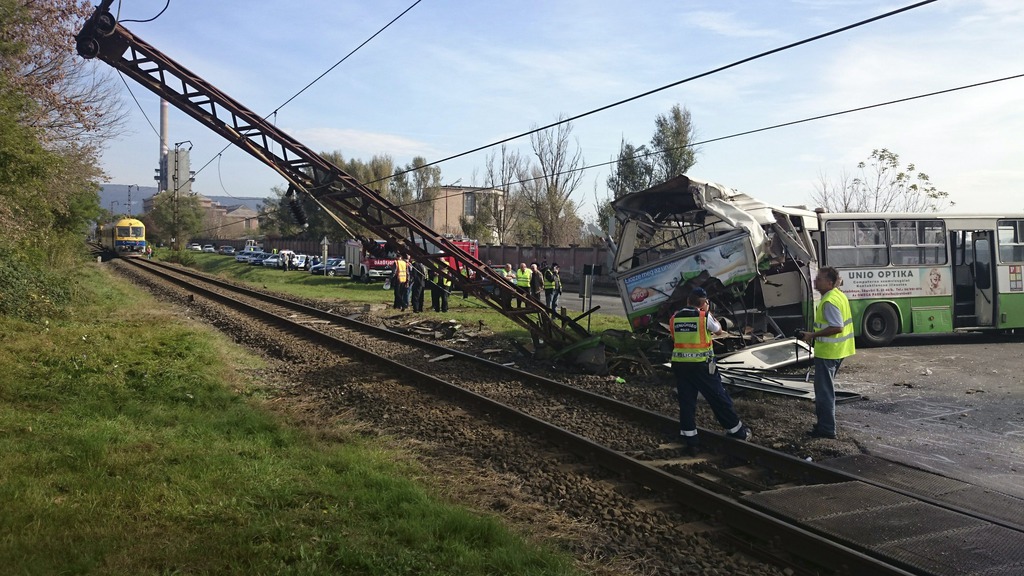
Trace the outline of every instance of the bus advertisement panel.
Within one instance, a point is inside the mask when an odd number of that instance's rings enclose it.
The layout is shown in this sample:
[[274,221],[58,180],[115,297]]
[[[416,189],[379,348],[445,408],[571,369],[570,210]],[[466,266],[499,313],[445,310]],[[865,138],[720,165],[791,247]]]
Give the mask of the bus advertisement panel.
[[[626,272],[618,276],[617,280],[629,321],[634,328],[647,325],[657,316],[660,308],[673,294],[676,289],[692,279],[703,276],[704,281],[714,278],[726,286],[738,282],[746,282],[756,274],[757,266],[748,234],[741,230],[709,241],[666,258]],[[656,321],[668,320],[660,317]]]
[[846,269],[839,271],[842,279],[841,290],[851,300],[878,298],[897,298],[931,296],[948,296],[953,293],[948,265],[944,267],[935,267]]

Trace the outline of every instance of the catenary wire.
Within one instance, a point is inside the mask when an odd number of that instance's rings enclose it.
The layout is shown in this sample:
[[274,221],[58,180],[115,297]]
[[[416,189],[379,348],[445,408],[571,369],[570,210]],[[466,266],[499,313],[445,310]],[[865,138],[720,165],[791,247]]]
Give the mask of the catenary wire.
[[[271,113],[263,118],[266,119],[277,114],[284,106],[288,104],[350,57],[401,18],[421,2],[423,0],[414,0],[416,1],[356,47],[312,81],[276,108]],[[216,158],[233,145],[229,142],[218,154],[205,163],[200,169],[196,171],[197,175],[211,163]]]
[[[1024,78],[1024,73],[989,80],[921,94],[857,107],[753,129],[695,142],[682,146],[661,150],[631,155],[630,159],[645,158],[684,148],[698,146],[767,131],[873,109],[951,93],[1011,80]],[[562,175],[617,164],[621,158],[596,164],[592,164],[571,170],[563,171],[553,175]],[[424,199],[397,205],[401,208],[434,201],[434,199]],[[509,182],[509,185],[523,184],[539,178],[532,178]],[[227,226],[223,225],[203,230],[207,232]],[[455,198],[462,194],[454,194]]]
[[[868,110],[946,94],[1016,79],[1024,78],[1024,73],[999,78],[926,93],[857,107],[753,129],[690,143],[680,146],[633,155],[627,158],[631,159],[646,158],[685,148],[698,146],[767,131]],[[509,182],[508,185],[525,184],[548,176],[563,175],[616,164],[624,158],[618,158],[614,160],[590,165],[533,178]],[[432,199],[423,199],[399,205],[400,208],[433,201]]]
[[455,159],[505,143],[604,111],[686,83],[718,73],[765,57],[838,34],[936,2],[938,0],[923,0],[923,1],[897,9],[820,34],[760,53],[677,81],[568,118],[561,119],[555,122],[525,132],[428,163],[413,169],[395,173],[391,177],[398,176]]

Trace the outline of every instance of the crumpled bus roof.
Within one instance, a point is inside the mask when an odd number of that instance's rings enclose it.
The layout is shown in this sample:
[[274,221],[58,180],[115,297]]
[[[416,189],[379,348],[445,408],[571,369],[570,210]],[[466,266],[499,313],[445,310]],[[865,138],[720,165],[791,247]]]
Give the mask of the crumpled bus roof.
[[801,208],[779,207],[765,203],[739,191],[714,183],[680,175],[659,185],[623,196],[611,204],[616,212],[627,217],[657,225],[674,222],[698,222],[704,225],[723,224],[728,228],[746,230],[750,235],[752,244],[756,247],[761,247],[766,239],[764,228],[777,221],[773,211],[815,219],[815,212]]

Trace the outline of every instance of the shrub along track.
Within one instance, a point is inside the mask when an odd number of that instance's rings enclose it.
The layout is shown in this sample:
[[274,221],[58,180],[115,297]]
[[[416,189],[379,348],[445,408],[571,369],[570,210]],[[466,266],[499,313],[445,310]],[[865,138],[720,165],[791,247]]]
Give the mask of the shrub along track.
[[[500,479],[497,490],[476,491],[477,495],[490,494],[487,507],[505,514],[524,508],[506,495],[533,496],[550,509],[522,516],[537,527],[536,516],[563,516],[592,525],[587,531],[562,532],[566,542],[584,559],[615,560],[615,572],[629,571],[670,573],[773,573],[777,570],[731,552],[695,512],[684,510],[632,483],[623,482],[595,466],[589,457],[585,463],[549,445],[539,434],[506,429],[477,410],[468,413],[458,406],[419,391],[430,377],[379,369],[379,359],[371,365],[333,355],[306,340],[244,317],[158,281],[135,276],[153,290],[194,307],[209,320],[242,342],[282,359],[281,370],[297,382],[282,393],[306,406],[307,412],[331,420],[340,410],[353,412],[380,430],[419,441],[417,452],[434,455],[431,462],[451,464],[453,453],[461,466],[456,478],[464,478],[469,469],[484,467],[472,475]],[[347,333],[343,339],[356,342],[357,349],[372,349],[402,366],[429,366],[443,378],[513,405],[537,417],[615,449],[649,460],[665,457],[669,468],[700,482],[700,474],[713,474],[719,479],[705,483],[720,492],[723,484],[733,484],[733,492],[777,484],[773,465],[760,471],[745,465],[739,473],[720,473],[729,456],[680,460],[677,447],[663,444],[662,428],[673,428],[671,419],[659,417],[636,420],[575,398],[528,390],[529,384],[501,375],[501,370],[449,358],[435,364],[425,361],[436,353],[406,345],[385,342]],[[817,542],[799,537],[800,548],[816,546]],[[520,491],[508,490],[509,479],[520,485]],[[799,470],[804,462],[781,463]],[[409,388],[401,380],[422,380]],[[323,322],[300,315],[300,322]],[[824,474],[817,481],[837,481]],[[696,506],[717,514],[721,509]],[[687,471],[695,463],[706,469]],[[489,410],[501,413],[501,406],[490,406]],[[743,522],[760,522],[744,515]],[[858,565],[855,555],[845,561]],[[547,526],[562,525],[549,519]],[[296,316],[279,310],[279,316]]]

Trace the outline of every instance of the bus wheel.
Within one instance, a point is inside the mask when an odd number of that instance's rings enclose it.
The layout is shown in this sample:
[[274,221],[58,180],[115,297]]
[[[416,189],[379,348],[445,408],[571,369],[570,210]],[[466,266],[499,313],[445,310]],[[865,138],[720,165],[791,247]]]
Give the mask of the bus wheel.
[[874,304],[864,312],[862,327],[862,340],[867,347],[878,347],[888,345],[898,332],[899,324],[896,312],[892,306],[885,304]]
[[360,282],[364,284],[369,284],[370,280],[370,277],[367,270],[366,272],[364,269],[360,278]]

